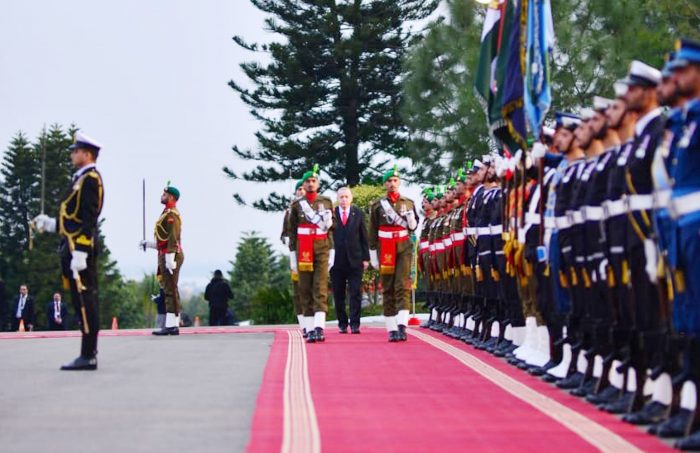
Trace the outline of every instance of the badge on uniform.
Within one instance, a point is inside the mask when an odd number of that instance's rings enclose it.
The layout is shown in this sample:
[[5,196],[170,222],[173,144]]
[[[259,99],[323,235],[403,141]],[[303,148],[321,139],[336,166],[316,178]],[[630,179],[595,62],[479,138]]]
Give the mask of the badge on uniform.
[[645,157],[648,145],[650,140],[650,136],[648,135],[644,137],[644,140],[640,145],[635,152],[635,157],[639,159],[643,159]]

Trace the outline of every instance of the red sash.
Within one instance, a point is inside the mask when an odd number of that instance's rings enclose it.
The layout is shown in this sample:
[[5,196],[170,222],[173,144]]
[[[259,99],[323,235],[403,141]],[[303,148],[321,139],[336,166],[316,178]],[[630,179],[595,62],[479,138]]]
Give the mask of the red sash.
[[379,227],[380,261],[380,274],[385,275],[395,274],[396,264],[396,251],[397,243],[405,241],[409,239],[408,232],[406,228],[398,226],[392,226],[387,225]]
[[298,271],[301,272],[313,272],[314,253],[313,246],[314,240],[322,240],[327,238],[327,233],[323,232],[314,225],[309,223],[308,223],[298,225],[297,234],[297,249]]

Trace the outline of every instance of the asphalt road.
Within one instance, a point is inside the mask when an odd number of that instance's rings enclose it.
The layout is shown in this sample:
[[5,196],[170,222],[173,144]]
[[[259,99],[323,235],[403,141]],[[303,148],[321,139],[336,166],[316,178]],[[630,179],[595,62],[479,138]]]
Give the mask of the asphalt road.
[[79,348],[79,338],[62,338],[0,341],[0,451],[16,453],[109,452],[243,452],[249,439],[252,414],[272,341],[272,334],[240,334],[182,335],[178,337],[102,337],[99,346],[99,370],[94,372],[59,372],[59,366],[75,357]]

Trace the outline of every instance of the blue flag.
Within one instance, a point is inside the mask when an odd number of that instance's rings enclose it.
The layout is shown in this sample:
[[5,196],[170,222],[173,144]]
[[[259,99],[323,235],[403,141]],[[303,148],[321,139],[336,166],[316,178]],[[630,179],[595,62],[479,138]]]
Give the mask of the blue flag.
[[526,138],[527,134],[524,107],[524,54],[523,23],[526,17],[522,8],[526,6],[527,0],[510,0],[507,6],[502,40],[505,44],[502,50],[505,61],[505,70],[503,82],[502,115],[508,128],[500,138],[513,151],[527,148]]
[[554,34],[550,0],[528,0],[526,58],[525,91],[524,96],[527,119],[532,133],[537,136],[551,104],[550,73],[550,62],[554,41]]

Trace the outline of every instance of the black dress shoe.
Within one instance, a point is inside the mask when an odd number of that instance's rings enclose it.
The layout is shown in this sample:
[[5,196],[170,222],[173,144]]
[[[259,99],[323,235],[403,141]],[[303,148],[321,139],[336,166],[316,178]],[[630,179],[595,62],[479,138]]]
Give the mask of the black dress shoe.
[[351,327],[351,334],[360,334],[360,330],[359,327]]
[[627,414],[622,417],[623,421],[636,425],[646,425],[660,422],[666,419],[669,413],[669,407],[657,401],[652,401],[645,405],[641,410]]
[[80,356],[79,357],[68,363],[60,367],[61,370],[97,370],[97,361],[96,357],[87,358]]
[[158,330],[153,331],[152,334],[158,336],[179,335],[179,327],[165,327]]
[[649,432],[663,438],[678,437],[684,436],[688,425],[691,419],[694,415],[694,411],[686,409],[681,409],[678,413],[667,420],[651,427],[650,426]]
[[324,330],[323,328],[317,327],[315,329],[315,334],[316,342],[323,342],[325,341]]
[[617,398],[618,400],[621,390],[611,385],[607,387],[601,391],[597,394],[590,394],[586,396],[586,401],[593,404],[597,405],[608,404],[614,402]]
[[303,331],[303,337],[305,340],[308,336],[308,334],[306,328],[304,328]]
[[307,333],[306,343],[316,343],[316,334],[315,330],[311,330],[311,331]]
[[581,372],[577,372],[557,383],[557,387],[567,390],[571,390],[576,388],[580,386],[584,376]]
[[406,326],[402,325],[399,325],[398,328],[398,340],[401,341],[407,341]]
[[348,329],[346,325],[345,327],[340,327],[339,329],[339,333],[342,334],[346,334],[348,333]]
[[398,331],[390,331],[389,334],[388,341],[391,342],[399,342]]
[[434,322],[434,320],[430,319],[428,319],[428,320],[420,325],[421,328],[430,328],[430,327]]
[[584,397],[590,393],[594,390],[597,383],[597,379],[593,378],[588,378],[590,379],[582,383],[579,387],[572,390],[570,392],[571,395],[579,397]]
[[624,413],[628,411],[634,397],[634,392],[625,392],[618,400],[602,406],[599,408],[607,412],[615,414],[620,414]]
[[675,448],[682,450],[700,450],[700,431],[698,431],[688,436],[677,441],[674,445]]
[[549,373],[544,373],[541,378],[544,382],[551,383],[552,383],[556,382],[559,378],[556,377]]

